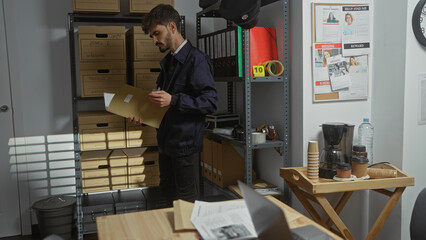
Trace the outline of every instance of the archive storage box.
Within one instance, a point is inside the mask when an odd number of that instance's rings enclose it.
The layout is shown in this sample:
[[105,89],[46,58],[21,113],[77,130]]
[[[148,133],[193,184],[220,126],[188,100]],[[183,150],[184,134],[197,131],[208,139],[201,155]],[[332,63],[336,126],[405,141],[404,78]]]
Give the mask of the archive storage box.
[[131,147],[152,146],[157,146],[156,129],[152,127],[148,126],[144,126],[132,123],[126,122],[126,129],[127,147]]
[[83,233],[93,233],[97,231],[96,222],[96,218],[99,216],[114,215],[115,213],[114,204],[114,200],[111,193],[96,193],[87,195],[87,194],[83,195],[82,201],[83,209]]
[[121,87],[126,83],[126,62],[80,62],[80,69],[81,91],[81,97],[103,97],[104,92],[110,93],[114,93]]
[[168,52],[162,53],[160,52],[158,47],[154,45],[153,40],[149,35],[144,33],[141,26],[133,26],[127,33],[127,37],[130,44],[131,49],[132,59],[134,61],[159,60],[163,58]]
[[131,152],[125,150],[128,156],[129,170],[129,188],[141,187],[150,186],[159,186],[159,168],[158,161],[159,155],[158,151]]
[[78,118],[80,139],[80,143],[81,151],[100,150],[111,149],[126,148],[125,129],[125,119],[120,116],[106,112],[98,111],[100,112],[78,112]]
[[147,13],[158,4],[168,4],[173,6],[174,5],[174,1],[172,0],[129,0],[129,12],[132,13]]
[[110,172],[111,190],[125,189],[128,188],[128,174],[127,161],[127,157],[122,150],[118,149],[119,150],[113,150],[109,158]]
[[110,190],[109,177],[109,163],[108,158],[111,153],[111,150],[106,150],[102,151],[84,152],[80,155],[81,172],[82,176],[82,185],[83,193],[106,191]]
[[134,86],[138,88],[140,88],[144,90],[151,91],[157,88],[156,82],[158,77],[161,70],[160,64],[159,61],[140,61],[138,62],[134,62],[133,65],[133,72]]
[[91,12],[98,13],[120,13],[120,0],[74,0],[72,1],[73,5],[73,12],[78,13],[93,13]]
[[213,181],[215,183],[219,186],[223,188],[233,184],[237,184],[237,180],[244,180],[244,172],[245,166],[244,159],[241,155],[243,149],[231,144],[226,142],[222,142],[221,144],[217,143],[214,143],[212,151],[213,153],[213,167],[217,169],[217,174]]
[[79,51],[80,57],[80,61],[126,61],[126,51],[125,30],[125,26],[78,26]]
[[115,210],[116,214],[120,214],[140,211],[147,210],[146,198],[145,197],[141,189],[130,189],[111,193],[113,194],[113,196],[115,204]]
[[211,140],[207,138],[204,138],[202,172],[204,177],[212,182],[217,185],[223,188],[233,184],[237,184],[237,180],[244,180],[244,159],[241,155],[238,150],[242,150],[233,145],[226,142],[221,143]]

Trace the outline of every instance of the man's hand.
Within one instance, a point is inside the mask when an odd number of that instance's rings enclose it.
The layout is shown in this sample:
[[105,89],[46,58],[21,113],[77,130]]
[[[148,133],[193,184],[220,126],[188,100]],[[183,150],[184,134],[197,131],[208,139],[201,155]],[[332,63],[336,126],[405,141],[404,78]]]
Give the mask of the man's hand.
[[160,106],[161,107],[165,107],[170,105],[171,99],[171,95],[168,93],[162,90],[160,91],[154,91],[148,94],[147,96],[150,101]]
[[139,119],[134,116],[132,117],[128,117],[127,120],[128,118],[128,122],[140,125],[142,124],[142,119]]

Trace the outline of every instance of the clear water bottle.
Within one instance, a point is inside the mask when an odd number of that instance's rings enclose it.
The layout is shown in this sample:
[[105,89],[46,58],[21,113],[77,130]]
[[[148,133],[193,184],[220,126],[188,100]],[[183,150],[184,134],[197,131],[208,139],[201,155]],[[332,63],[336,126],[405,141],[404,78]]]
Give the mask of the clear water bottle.
[[367,157],[369,161],[369,165],[373,163],[373,144],[374,128],[370,122],[369,123],[369,118],[363,118],[363,123],[359,126],[358,131],[359,143],[360,145],[364,145],[366,147]]

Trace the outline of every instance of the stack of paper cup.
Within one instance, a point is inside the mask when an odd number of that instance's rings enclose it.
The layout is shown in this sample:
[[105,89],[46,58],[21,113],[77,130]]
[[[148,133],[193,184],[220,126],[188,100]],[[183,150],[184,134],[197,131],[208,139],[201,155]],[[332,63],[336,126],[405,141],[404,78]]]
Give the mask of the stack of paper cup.
[[308,156],[307,173],[307,177],[313,182],[318,182],[319,176],[319,157],[318,142],[316,141],[309,141],[308,150]]

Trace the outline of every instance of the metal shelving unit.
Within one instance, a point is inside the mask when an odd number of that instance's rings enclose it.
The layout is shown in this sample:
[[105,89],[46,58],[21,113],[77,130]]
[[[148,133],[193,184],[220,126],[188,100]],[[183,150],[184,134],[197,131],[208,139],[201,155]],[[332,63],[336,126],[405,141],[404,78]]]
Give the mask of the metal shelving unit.
[[[98,100],[98,101],[104,99],[101,97],[94,97],[84,98],[78,96],[77,85],[76,59],[75,38],[75,27],[80,23],[94,23],[100,24],[105,23],[114,24],[118,23],[132,25],[141,25],[141,21],[143,14],[122,15],[118,14],[116,15],[94,14],[84,14],[68,13],[68,27],[69,47],[70,55],[71,77],[72,104],[73,126],[75,160],[76,192],[76,208],[78,239],[83,239],[83,208],[82,203],[83,194],[82,190],[81,167],[80,156],[81,152],[79,135],[78,114],[78,102],[84,102]],[[181,32],[184,37],[185,35],[185,16],[181,16]],[[128,78],[131,77],[127,73]],[[109,192],[115,192],[114,190]]]
[[[239,82],[243,84],[244,92],[244,111],[245,119],[244,123],[245,137],[246,141],[238,141],[229,137],[215,134],[210,131],[206,131],[206,136],[215,139],[226,141],[235,144],[244,146],[245,158],[245,183],[250,186],[252,185],[252,167],[253,161],[252,150],[256,149],[275,148],[279,148],[282,155],[283,167],[290,167],[289,150],[289,123],[290,119],[289,74],[289,15],[288,8],[289,0],[283,0],[283,28],[284,75],[276,77],[251,77],[250,70],[250,48],[244,46],[250,46],[250,31],[246,29],[242,30],[243,58],[243,68],[244,70],[243,77],[226,77],[214,78],[218,82],[227,82],[228,102],[228,112],[233,112],[233,97],[228,95],[233,94],[233,84]],[[284,97],[283,132],[278,135],[282,138],[277,141],[268,141],[263,144],[253,144],[251,137],[252,121],[251,123],[252,109],[251,97],[252,93],[251,87],[252,83],[282,83]],[[201,31],[201,18],[221,18],[218,10],[220,5],[220,0],[218,2],[198,13],[197,14],[197,45],[198,43],[198,38],[202,36]],[[291,196],[288,186],[284,183],[284,201],[290,204]],[[277,0],[262,0],[262,7]],[[227,26],[231,26],[229,20]]]

